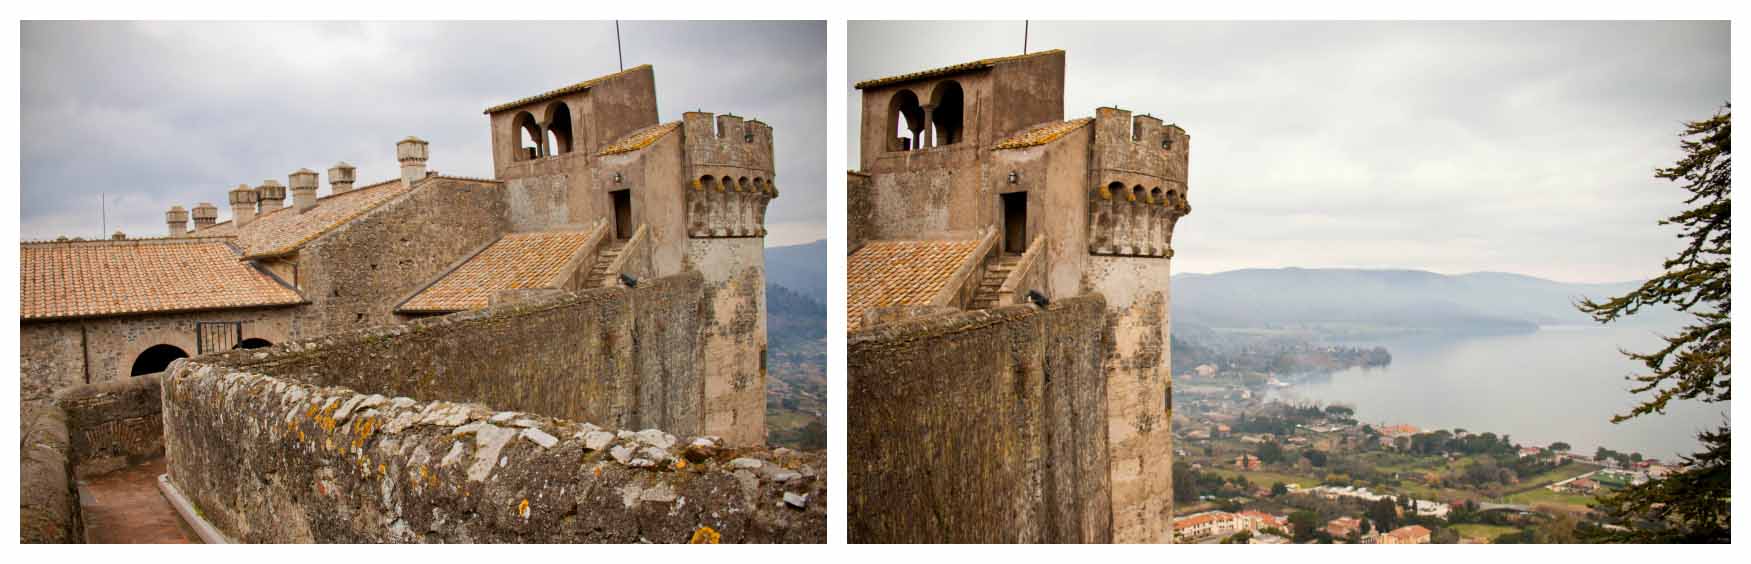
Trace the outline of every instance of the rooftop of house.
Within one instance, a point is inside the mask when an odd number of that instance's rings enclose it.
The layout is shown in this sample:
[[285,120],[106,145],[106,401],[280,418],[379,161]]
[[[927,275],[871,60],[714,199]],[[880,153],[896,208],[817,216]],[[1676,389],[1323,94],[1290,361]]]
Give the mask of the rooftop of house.
[[960,73],[975,70],[987,69],[1003,63],[1016,61],[1041,56],[1064,53],[1061,49],[1055,49],[1018,55],[982,59],[953,65],[859,82],[853,86],[858,89],[864,89]]
[[434,282],[397,308],[397,313],[448,313],[486,307],[495,292],[508,289],[559,288],[568,273],[565,268],[584,248],[590,238],[590,230],[508,234],[493,243],[450,272],[444,273]]
[[398,178],[361,187],[339,194],[332,194],[319,198],[315,207],[301,213],[296,207],[285,207],[262,214],[238,231],[237,242],[242,248],[246,259],[272,258],[293,253],[306,243],[337,227],[358,217],[395,197],[405,193],[412,188]]
[[586,91],[595,86],[611,79],[652,68],[648,63],[617,72],[601,76],[532,96],[523,98],[488,108],[483,113],[491,114],[529,104],[544,101],[574,93]]
[[22,244],[20,254],[21,318],[25,320],[65,319],[232,308],[294,305],[306,301],[294,289],[239,259],[239,250],[225,239],[193,237],[168,239],[80,241]]
[[1036,125],[997,142],[992,150],[1018,149],[1048,144],[1093,122],[1092,118],[1087,117]]
[[1410,525],[1396,529],[1386,534],[1396,538],[1408,540],[1428,535],[1432,532],[1428,529],[1419,525]]
[[877,308],[908,305],[927,305],[947,284],[961,265],[975,252],[980,242],[976,240],[886,240],[869,242],[847,258],[847,321],[849,330],[860,330],[865,312]]

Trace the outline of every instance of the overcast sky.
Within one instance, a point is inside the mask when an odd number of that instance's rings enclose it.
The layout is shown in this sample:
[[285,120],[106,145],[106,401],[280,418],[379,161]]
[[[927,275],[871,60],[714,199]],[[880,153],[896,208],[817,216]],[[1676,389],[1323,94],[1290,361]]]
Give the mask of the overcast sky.
[[[1684,191],[1651,173],[1677,159],[1681,122],[1708,117],[1729,100],[1729,27],[1723,23],[1076,23],[1032,22],[1028,50],[1066,49],[1066,118],[1090,116],[1096,107],[1114,105],[1181,124],[1193,139],[1188,193],[1194,211],[1175,228],[1175,272],[1211,272],[1253,267],[1419,268],[1441,272],[1510,271],[1567,281],[1617,281],[1650,277],[1679,245],[1656,221],[1680,210]],[[847,108],[860,107],[852,82],[1022,51],[1023,23],[850,22]],[[859,117],[848,114],[848,164],[857,167]]]
[[[430,141],[431,168],[447,174],[492,177],[487,107],[617,71],[613,22],[515,23],[24,23],[22,30],[22,238],[101,235],[99,192],[108,192],[108,226],[135,235],[163,236],[165,209],[212,201],[229,218],[225,192],[238,184],[279,180],[301,167],[322,171],[341,159],[356,165],[359,185],[395,177],[394,142],[411,134]],[[654,65],[660,118],[669,122],[694,109],[761,119],[774,126],[778,179],[784,193],[768,209],[769,247],[807,242],[824,237],[826,35],[821,22],[621,23],[626,66]]]

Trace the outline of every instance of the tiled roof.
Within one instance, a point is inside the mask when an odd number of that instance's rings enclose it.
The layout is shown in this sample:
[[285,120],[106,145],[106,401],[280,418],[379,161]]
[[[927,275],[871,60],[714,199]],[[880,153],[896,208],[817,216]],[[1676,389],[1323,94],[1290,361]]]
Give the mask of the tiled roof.
[[1393,530],[1387,534],[1396,538],[1408,540],[1430,534],[1430,530],[1419,525],[1411,525]]
[[850,331],[860,329],[865,312],[872,309],[902,305],[926,305],[948,282],[958,268],[980,244],[978,240],[942,241],[886,241],[869,242],[849,257],[847,265],[847,320]]
[[491,107],[485,110],[486,115],[531,103],[543,101],[573,93],[585,91],[602,82],[627,74],[650,68],[650,64],[645,64],[614,73],[595,78],[553,90],[547,92]]
[[403,313],[445,313],[482,308],[488,305],[490,296],[498,290],[511,289],[557,287],[563,268],[581,251],[589,238],[589,231],[559,231],[555,232],[517,233],[506,235],[436,281],[396,309]]
[[315,207],[301,214],[295,206],[282,208],[259,216],[241,230],[236,241],[244,250],[245,257],[250,259],[275,257],[291,253],[322,234],[367,212],[387,201],[408,191],[409,187],[398,178],[337,194],[332,194],[318,199]]
[[646,127],[628,134],[599,150],[598,155],[609,155],[630,152],[645,148],[671,132],[675,131],[681,124],[680,120],[667,123]]
[[996,143],[992,150],[1003,150],[1030,147],[1047,144],[1093,122],[1092,118],[1079,118],[1077,119],[1041,124],[1018,133]]
[[191,229],[191,235],[201,237],[234,237],[238,234],[233,220],[228,220],[203,229]]
[[864,89],[902,82],[958,73],[966,71],[989,68],[1001,63],[1014,61],[1039,56],[1051,54],[1062,54],[1062,50],[1055,49],[1046,51],[1003,57],[990,58],[938,68],[881,78],[856,83],[854,87],[858,89]]
[[238,259],[237,251],[223,239],[169,239],[38,243],[20,245],[20,318],[28,320],[93,317],[147,313],[299,304],[305,301],[298,293]]

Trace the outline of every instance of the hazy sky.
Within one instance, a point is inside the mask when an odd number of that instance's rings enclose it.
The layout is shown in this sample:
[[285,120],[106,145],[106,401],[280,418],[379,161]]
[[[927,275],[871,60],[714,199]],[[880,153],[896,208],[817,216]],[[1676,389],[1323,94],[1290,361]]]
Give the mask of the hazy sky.
[[[341,159],[356,165],[359,185],[395,177],[394,142],[411,134],[430,141],[431,168],[447,174],[492,177],[487,107],[617,71],[613,22],[514,23],[24,23],[22,30],[22,238],[100,235],[99,192],[108,192],[108,226],[134,235],[163,236],[163,212],[174,204],[215,203],[229,219],[226,191],[237,184],[279,180],[301,167],[322,171]],[[761,119],[774,126],[780,196],[768,209],[769,246],[815,241],[825,235],[825,25],[819,22],[621,23],[626,66],[654,65],[660,118],[669,122],[694,109]]]
[[[1717,23],[1059,23],[1032,22],[1029,50],[1066,49],[1066,118],[1090,116],[1096,107],[1114,105],[1180,124],[1192,138],[1189,191],[1193,213],[1179,222],[1175,235],[1176,272],[1212,272],[1254,266],[1417,268],[1441,272],[1512,271],[1566,281],[1616,281],[1650,277],[1679,245],[1656,221],[1682,208],[1683,190],[1651,173],[1677,159],[1681,122],[1708,117],[1729,100],[1729,26]],[[859,108],[855,81],[1022,52],[1022,23],[850,22],[847,108]],[[859,117],[848,114],[848,164],[857,167]]]

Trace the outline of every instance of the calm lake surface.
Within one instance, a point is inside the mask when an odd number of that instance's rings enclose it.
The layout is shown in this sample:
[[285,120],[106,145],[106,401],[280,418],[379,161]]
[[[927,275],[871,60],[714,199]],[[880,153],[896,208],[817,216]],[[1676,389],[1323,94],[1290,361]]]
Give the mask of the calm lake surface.
[[1587,326],[1553,326],[1529,334],[1479,337],[1417,336],[1354,344],[1385,345],[1394,357],[1389,368],[1351,369],[1279,391],[1280,398],[1352,405],[1363,423],[1408,423],[1423,429],[1454,429],[1510,435],[1520,445],[1546,445],[1558,440],[1572,444],[1575,452],[1590,456],[1598,446],[1670,460],[1700,450],[1695,432],[1719,425],[1730,411],[1730,402],[1711,404],[1674,400],[1664,415],[1652,414],[1614,425],[1609,418],[1638,404],[1624,377],[1646,368],[1618,353],[1619,348],[1640,352],[1654,351],[1661,343],[1654,329]]

